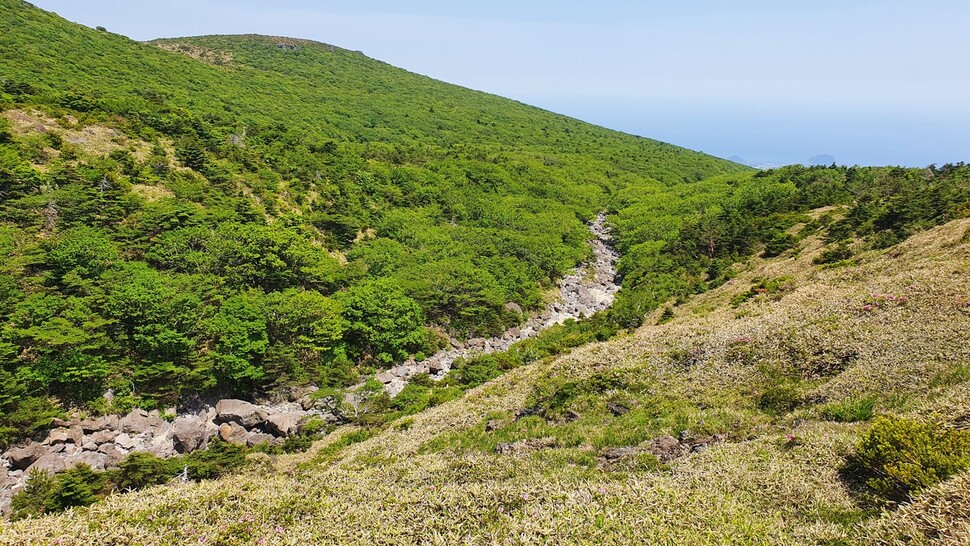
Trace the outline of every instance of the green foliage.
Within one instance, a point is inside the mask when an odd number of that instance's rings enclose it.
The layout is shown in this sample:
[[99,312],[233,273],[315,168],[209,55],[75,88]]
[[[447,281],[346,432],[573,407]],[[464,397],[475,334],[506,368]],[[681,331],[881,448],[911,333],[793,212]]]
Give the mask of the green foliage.
[[187,469],[189,478],[194,480],[213,479],[243,467],[246,463],[245,454],[245,448],[221,440],[217,438],[210,442],[207,449],[193,452],[183,457],[179,462]]
[[137,452],[129,455],[119,463],[119,469],[112,478],[118,489],[124,491],[140,489],[148,486],[164,484],[171,480],[178,470],[179,458],[165,460],[149,453]]
[[886,499],[896,502],[902,502],[919,491],[932,486],[963,470],[970,468],[970,431],[953,429],[936,424],[901,418],[880,417],[875,420],[871,428],[860,440],[854,460],[849,463],[851,467],[865,476],[867,485],[876,493]]
[[794,288],[791,277],[787,276],[782,276],[771,280],[763,279],[758,279],[747,292],[739,294],[733,297],[731,301],[732,306],[736,307],[745,302],[757,297],[762,296],[770,300],[778,300],[786,293],[792,291]]
[[826,419],[838,422],[852,422],[869,421],[873,416],[876,401],[874,397],[862,397],[860,398],[852,398],[836,403],[823,406],[820,411],[821,415]]
[[379,280],[361,283],[337,295],[337,301],[344,306],[347,322],[347,338],[352,347],[357,348],[357,355],[385,364],[403,359],[410,355],[430,348],[430,334],[424,326],[424,319],[421,307],[398,286],[390,281]]
[[15,520],[30,517],[36,517],[49,513],[59,512],[72,507],[87,506],[99,500],[102,495],[105,484],[105,474],[93,471],[89,466],[82,464],[55,475],[44,472],[32,472],[29,477],[25,489],[13,496],[11,507],[12,511],[11,519]]

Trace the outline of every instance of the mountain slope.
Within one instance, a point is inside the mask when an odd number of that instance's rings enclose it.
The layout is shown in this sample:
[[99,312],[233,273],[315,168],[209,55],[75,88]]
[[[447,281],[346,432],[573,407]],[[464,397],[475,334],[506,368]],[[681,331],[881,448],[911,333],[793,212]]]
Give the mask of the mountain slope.
[[[559,276],[589,256],[587,223],[624,192],[688,208],[701,198],[713,201],[739,188],[738,180],[701,185],[696,181],[718,174],[751,172],[742,166],[667,144],[614,132],[504,99],[431,80],[326,44],[258,36],[186,38],[146,44],[76,25],[17,0],[1,0],[0,9],[0,251],[3,255],[0,348],[10,403],[0,407],[0,445],[45,425],[53,413],[75,407],[100,413],[179,403],[184,396],[217,393],[247,397],[308,383],[343,388],[388,365],[433,352],[453,339],[496,334],[540,310]],[[638,324],[644,311],[669,296],[656,290],[646,303],[636,300],[623,324]],[[605,331],[616,332],[622,322],[610,319]]]
[[[314,542],[407,544],[420,540],[473,544],[550,542],[620,544],[635,542],[669,544],[959,544],[968,527],[966,472],[928,488],[903,509],[882,511],[846,470],[862,434],[886,416],[964,427],[970,402],[966,370],[968,365],[970,225],[966,219],[931,230],[887,251],[867,253],[850,268],[814,268],[811,263],[825,248],[812,238],[801,256],[757,261],[730,283],[690,301],[667,324],[645,326],[629,336],[588,346],[553,362],[525,366],[452,402],[395,423],[373,437],[339,430],[305,455],[262,462],[258,470],[211,483],[166,486],[107,500],[103,505],[48,520],[11,523],[0,537],[2,543],[105,544],[119,542],[169,544],[202,541],[225,544]],[[782,290],[746,297],[760,278],[787,278]],[[857,400],[871,400],[870,413],[840,413]]]

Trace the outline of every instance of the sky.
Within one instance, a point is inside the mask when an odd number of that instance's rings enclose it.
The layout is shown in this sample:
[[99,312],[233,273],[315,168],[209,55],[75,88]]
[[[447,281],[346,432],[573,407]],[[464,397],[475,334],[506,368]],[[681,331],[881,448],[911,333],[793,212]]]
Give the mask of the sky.
[[508,97],[603,126],[758,165],[806,163],[814,158],[839,164],[920,166],[970,160],[970,5],[966,0],[686,0],[676,2],[652,0],[492,0],[488,2],[448,0],[275,0],[32,0],[33,4],[90,27],[100,26],[138,40],[208,34],[260,33],[312,39],[340,46],[436,79]]

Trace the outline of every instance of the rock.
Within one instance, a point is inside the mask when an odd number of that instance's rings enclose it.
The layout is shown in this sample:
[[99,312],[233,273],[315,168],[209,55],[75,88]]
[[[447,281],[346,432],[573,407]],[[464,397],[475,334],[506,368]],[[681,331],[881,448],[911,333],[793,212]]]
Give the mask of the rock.
[[69,429],[63,428],[51,430],[43,442],[46,445],[53,445],[65,443],[68,441],[72,441]]
[[287,436],[297,432],[301,421],[305,416],[305,414],[291,413],[282,413],[268,416],[266,420],[266,426],[274,433],[280,436]]
[[135,448],[136,444],[135,440],[127,433],[121,433],[115,438],[114,443],[119,447],[126,450],[131,450]]
[[235,422],[228,422],[220,425],[218,429],[218,434],[223,440],[232,444],[244,446],[248,444],[249,433],[243,426]]
[[124,460],[127,455],[127,453],[119,449],[113,444],[104,444],[99,447],[98,452],[104,454],[106,457],[105,468],[115,468]]
[[103,444],[114,442],[115,438],[120,434],[117,430],[101,430],[90,435],[91,441],[100,445]]
[[173,440],[171,436],[168,435],[164,436],[156,436],[153,440],[150,445],[146,446],[146,451],[151,454],[161,458],[169,458],[177,455]]
[[469,347],[476,348],[484,348],[486,344],[486,340],[483,338],[472,338],[467,341]]
[[38,443],[34,442],[24,447],[18,448],[14,448],[8,451],[6,455],[13,468],[18,469],[25,470],[38,460],[51,452],[48,448]]
[[149,430],[152,426],[152,420],[150,420],[148,412],[138,408],[132,410],[129,414],[121,418],[119,423],[121,432],[133,434],[140,434]]
[[173,424],[172,436],[176,450],[180,453],[189,453],[197,449],[202,446],[204,441],[207,440],[205,423],[200,417],[194,416],[183,416],[176,419]]
[[429,373],[433,374],[437,374],[442,372],[446,370],[446,366],[441,360],[434,358],[427,360],[427,362]]
[[672,436],[666,435],[650,441],[647,451],[655,455],[661,462],[666,463],[682,455],[684,451],[679,441]]
[[389,373],[385,372],[377,373],[376,379],[383,384],[387,385],[394,381],[394,376]]
[[65,465],[64,458],[57,454],[49,453],[36,460],[27,470],[28,473],[45,471],[54,474],[64,471],[66,467]]
[[614,415],[619,416],[625,415],[629,412],[629,408],[625,405],[621,403],[615,402],[608,402],[607,407]]
[[82,464],[85,464],[94,470],[106,470],[109,456],[103,453],[85,451],[70,457],[65,460],[65,467],[69,469]]
[[120,418],[116,415],[107,416],[93,419],[84,420],[80,422],[80,426],[85,433],[90,433],[108,430],[116,430],[120,428]]
[[517,454],[531,452],[546,449],[553,448],[558,445],[558,440],[553,437],[547,437],[543,438],[537,438],[519,441],[511,444],[507,443],[499,443],[496,447],[495,452],[501,454]]
[[296,401],[303,410],[307,411],[313,408],[316,401],[309,395],[307,395],[302,397]]
[[263,423],[267,415],[266,411],[251,403],[245,401],[234,399],[222,399],[215,406],[216,414],[215,422],[219,423],[234,422],[248,429],[252,428]]
[[319,390],[319,388],[310,384],[309,386],[297,387],[293,387],[290,389],[289,398],[288,396],[290,402],[298,402],[304,398]]
[[98,451],[99,444],[93,441],[92,441],[90,437],[85,437],[81,445],[82,450],[87,451]]
[[513,302],[509,302],[505,304],[504,309],[520,315],[524,312],[522,309],[517,303]]
[[250,432],[247,437],[246,444],[251,447],[263,444],[275,445],[279,440],[275,437],[269,434],[254,432]]
[[82,427],[78,425],[74,425],[69,429],[69,433],[70,439],[76,446],[80,446],[82,444],[84,437],[84,433]]

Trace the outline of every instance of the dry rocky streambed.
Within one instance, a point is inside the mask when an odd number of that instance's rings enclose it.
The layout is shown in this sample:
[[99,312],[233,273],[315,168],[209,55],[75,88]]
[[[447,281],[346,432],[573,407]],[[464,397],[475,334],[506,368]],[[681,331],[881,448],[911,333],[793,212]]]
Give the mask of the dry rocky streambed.
[[[131,452],[147,452],[163,458],[204,448],[217,436],[231,443],[253,446],[263,443],[277,443],[287,436],[298,432],[307,419],[314,415],[331,422],[338,420],[333,414],[314,407],[316,401],[309,396],[313,387],[292,390],[289,402],[275,405],[256,405],[242,400],[224,399],[212,405],[200,405],[194,410],[175,415],[173,411],[164,415],[157,410],[149,412],[137,408],[124,416],[115,415],[90,419],[55,420],[53,429],[45,437],[11,449],[0,455],[0,515],[9,512],[11,498],[25,486],[29,473],[35,471],[60,472],[80,464],[86,464],[96,470],[114,468]],[[593,259],[570,272],[561,280],[558,298],[542,312],[498,337],[470,339],[464,342],[453,341],[451,346],[420,362],[410,361],[377,375],[392,396],[400,392],[415,374],[426,373],[437,379],[443,378],[457,359],[507,350],[514,343],[537,336],[541,331],[570,319],[581,319],[611,306],[619,287],[615,281],[617,255],[610,245],[604,216],[600,214],[591,225]],[[521,313],[517,305],[510,303],[507,308]]]

